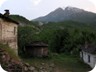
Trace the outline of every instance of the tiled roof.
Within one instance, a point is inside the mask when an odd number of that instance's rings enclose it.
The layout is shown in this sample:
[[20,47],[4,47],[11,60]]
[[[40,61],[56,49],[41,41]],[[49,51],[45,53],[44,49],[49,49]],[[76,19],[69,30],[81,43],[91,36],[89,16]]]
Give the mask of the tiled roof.
[[48,47],[48,44],[45,43],[40,41],[35,41],[30,44],[26,46],[38,47]]

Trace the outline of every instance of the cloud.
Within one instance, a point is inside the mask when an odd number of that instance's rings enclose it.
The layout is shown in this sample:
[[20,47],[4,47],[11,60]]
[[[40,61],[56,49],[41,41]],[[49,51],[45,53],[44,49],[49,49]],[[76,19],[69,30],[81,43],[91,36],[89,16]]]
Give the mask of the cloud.
[[0,8],[2,4],[6,1],[8,0],[0,0]]
[[36,6],[43,0],[31,0],[34,5]]

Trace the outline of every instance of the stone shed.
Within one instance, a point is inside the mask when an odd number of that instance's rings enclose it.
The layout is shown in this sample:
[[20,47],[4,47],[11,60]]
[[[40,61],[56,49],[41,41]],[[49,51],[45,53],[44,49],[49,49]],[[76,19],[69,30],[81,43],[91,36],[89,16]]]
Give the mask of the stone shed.
[[19,23],[10,18],[9,15],[9,13],[10,15],[9,10],[4,10],[6,11],[5,14],[1,14],[0,12],[0,43],[7,44],[11,47],[10,48],[14,49],[17,53],[18,44],[17,46],[17,33],[18,25]]
[[26,54],[32,57],[44,57],[48,56],[48,45],[46,43],[38,41],[33,42],[32,44],[28,45],[26,45],[24,49],[25,53],[28,53]]

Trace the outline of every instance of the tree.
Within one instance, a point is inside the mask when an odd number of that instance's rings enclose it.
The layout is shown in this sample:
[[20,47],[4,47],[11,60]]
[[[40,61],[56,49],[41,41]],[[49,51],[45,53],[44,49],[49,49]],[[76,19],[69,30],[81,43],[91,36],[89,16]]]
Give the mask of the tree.
[[64,47],[66,42],[67,42],[69,35],[68,30],[66,29],[63,30],[59,29],[60,30],[55,30],[49,42],[49,47],[52,52],[60,53],[64,51],[65,48]]
[[26,26],[22,27],[19,27],[18,30],[18,44],[19,48],[18,49],[18,53],[22,55],[23,53],[24,55],[24,46],[26,46],[26,45],[31,43],[33,40],[33,36],[35,33],[35,31],[32,27]]

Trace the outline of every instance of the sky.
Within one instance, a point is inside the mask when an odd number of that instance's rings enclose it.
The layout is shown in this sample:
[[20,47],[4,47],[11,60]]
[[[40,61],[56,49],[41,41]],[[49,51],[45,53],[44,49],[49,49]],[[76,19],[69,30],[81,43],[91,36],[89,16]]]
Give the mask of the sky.
[[30,20],[31,20],[38,17],[47,15],[49,13],[52,11],[53,11],[59,7],[64,8],[68,6],[76,7],[82,9],[96,13],[96,0],[0,0],[0,13],[2,13],[3,14],[5,9],[9,9],[11,14],[18,14],[25,17]]

